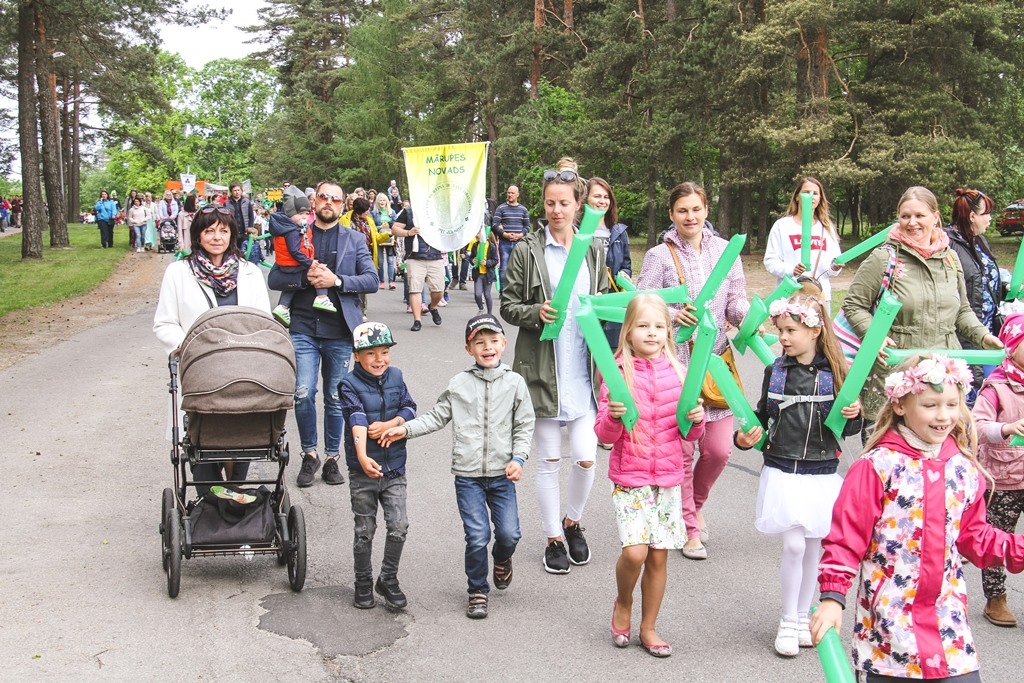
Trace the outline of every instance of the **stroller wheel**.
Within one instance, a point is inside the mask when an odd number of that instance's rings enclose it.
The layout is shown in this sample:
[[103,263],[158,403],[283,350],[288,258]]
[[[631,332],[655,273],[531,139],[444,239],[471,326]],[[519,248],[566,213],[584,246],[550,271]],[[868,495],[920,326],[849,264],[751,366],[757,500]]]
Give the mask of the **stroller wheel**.
[[282,500],[278,514],[278,525],[281,527],[277,535],[279,545],[277,553],[277,560],[279,565],[284,566],[288,561],[291,538],[290,533],[288,536],[289,540],[287,542],[283,540],[285,536],[285,525],[288,523],[287,518],[290,507],[290,496],[287,488],[282,487],[282,491],[281,496]]
[[165,572],[168,568],[168,562],[169,556],[167,550],[166,519],[167,521],[168,512],[175,509],[174,497],[171,488],[164,488],[162,498],[162,507],[159,528],[161,536],[161,547],[162,567]]
[[288,554],[288,568],[289,582],[293,591],[300,592],[304,584],[306,573],[306,533],[303,513],[301,507],[295,506],[290,509],[288,516],[289,531],[291,538],[291,543]]
[[165,545],[167,584],[168,595],[172,598],[177,597],[179,590],[181,566],[181,524],[178,511],[175,507],[170,509],[165,517],[165,534],[167,541]]

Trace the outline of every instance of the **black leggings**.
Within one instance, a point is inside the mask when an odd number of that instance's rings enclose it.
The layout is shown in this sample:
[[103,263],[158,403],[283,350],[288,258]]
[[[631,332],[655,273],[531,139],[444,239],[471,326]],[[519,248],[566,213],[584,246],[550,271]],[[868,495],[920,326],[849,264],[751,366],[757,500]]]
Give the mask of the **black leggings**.
[[98,220],[97,223],[99,228],[102,248],[109,248],[113,247],[113,232],[114,226],[113,221],[103,220]]

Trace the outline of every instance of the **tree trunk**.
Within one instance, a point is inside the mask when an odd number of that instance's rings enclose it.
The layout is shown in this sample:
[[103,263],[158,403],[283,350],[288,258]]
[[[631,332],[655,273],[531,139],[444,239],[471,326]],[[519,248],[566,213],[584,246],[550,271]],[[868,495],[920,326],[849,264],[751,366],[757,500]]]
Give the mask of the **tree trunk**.
[[534,35],[535,41],[533,45],[531,67],[530,99],[539,99],[539,83],[541,75],[541,62],[542,46],[540,40],[540,34],[543,28],[544,20],[544,0],[534,0]]
[[719,190],[719,196],[717,220],[715,227],[721,236],[728,239],[732,232],[731,222],[732,202],[732,197],[733,189],[731,185],[721,184]]
[[[748,184],[744,184],[740,189],[740,219],[737,234],[750,234],[752,221],[752,187]],[[751,243],[749,237],[745,243],[743,253],[748,255],[751,250]]]
[[666,5],[666,19],[669,23],[675,21],[677,14],[676,4],[674,0],[667,0]]
[[768,232],[768,214],[769,208],[768,204],[769,184],[765,182],[762,183],[759,191],[758,204],[757,228],[755,236],[756,249],[760,251],[764,251],[766,244],[766,236]]
[[70,246],[64,201],[59,127],[57,115],[55,74],[53,72],[49,47],[47,43],[45,23],[40,9],[37,5],[35,9],[36,31],[36,73],[40,114],[40,128],[42,143],[42,153],[43,169],[50,233],[50,248],[66,248]]
[[574,27],[573,10],[573,0],[563,0],[563,19],[567,32],[572,31]]
[[646,248],[649,250],[655,246],[658,232],[657,193],[657,179],[654,163],[648,163],[647,194],[647,233]]
[[60,99],[61,105],[60,113],[61,155],[63,166],[65,209],[69,217],[75,215],[72,211],[72,193],[70,185],[71,171],[71,117],[70,106],[71,96],[69,92],[70,84],[66,75],[61,78],[61,95]]
[[68,182],[71,208],[67,214],[77,220],[81,212],[80,195],[81,144],[81,83],[77,76],[73,79],[73,97],[72,118],[70,175]]
[[20,0],[18,7],[18,79],[19,139],[21,159],[23,208],[22,213],[22,259],[39,259],[43,257],[42,247],[43,209],[40,183],[38,138],[37,101],[35,90],[35,58],[34,51],[35,21],[33,0]]
[[490,198],[496,202],[499,195],[498,180],[498,174],[495,144],[498,138],[498,131],[494,121],[495,116],[493,106],[487,108],[484,115],[488,141],[490,142],[488,153],[488,171],[490,191]]

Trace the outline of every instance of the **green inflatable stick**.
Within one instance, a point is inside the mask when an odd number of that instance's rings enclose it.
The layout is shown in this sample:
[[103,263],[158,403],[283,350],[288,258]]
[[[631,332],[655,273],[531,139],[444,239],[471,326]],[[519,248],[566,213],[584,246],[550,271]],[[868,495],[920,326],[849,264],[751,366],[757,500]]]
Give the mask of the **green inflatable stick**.
[[770,349],[765,337],[756,335],[748,340],[747,348],[754,353],[765,366],[768,366],[775,362],[776,356]]
[[637,407],[624,378],[616,362],[602,327],[590,303],[582,303],[576,314],[576,318],[601,377],[608,389],[610,399],[625,404],[627,412],[621,419],[626,430],[631,430],[639,417]]
[[578,230],[573,239],[565,265],[551,301],[550,306],[556,310],[556,318],[553,322],[545,324],[540,337],[541,341],[553,340],[557,338],[565,322],[568,307],[578,273],[583,264],[594,233],[599,221],[606,211],[599,211],[588,205],[584,205],[584,216]]
[[[739,429],[745,432],[755,427],[763,427],[725,362],[720,356],[713,354],[709,361],[709,371],[719,388],[727,404],[734,414]],[[760,450],[768,434],[763,431],[761,440],[754,446]]]
[[961,359],[971,365],[999,365],[1006,357],[1006,349],[987,350],[939,349],[889,349],[886,364],[890,366],[897,365],[901,362],[915,355],[928,354],[939,354],[952,358]]
[[642,293],[658,295],[668,304],[674,304],[691,303],[688,287],[685,283],[672,287],[654,290],[637,290],[599,295],[585,295],[580,297],[581,303],[585,297],[589,299],[593,305],[608,308],[615,306],[625,308],[633,298]]
[[486,253],[489,237],[491,230],[490,226],[485,226],[484,240],[478,240],[477,256],[474,265],[475,268],[479,269],[486,261]]
[[[850,261],[868,252],[881,245],[886,241],[893,226],[889,226],[842,254],[833,260],[834,265],[844,265]],[[1024,277],[1024,271],[1021,276]]]
[[1024,285],[1024,239],[1022,239],[1018,252],[1013,270],[1009,287],[1005,299],[1007,301],[1011,301],[1022,297],[1022,285]]
[[[834,627],[828,629],[816,648],[823,671],[826,683],[856,683],[856,679],[839,636]],[[811,607],[811,615],[815,610]]]
[[636,291],[637,288],[630,278],[622,272],[619,272],[615,278],[615,282],[619,289],[625,292],[630,291]]
[[1009,445],[1015,447],[1024,446],[1024,436],[1015,435],[1009,440]]
[[709,312],[704,312],[701,317],[698,326],[697,339],[691,351],[690,364],[687,370],[677,406],[677,422],[680,433],[685,437],[692,426],[692,422],[686,418],[686,414],[691,410],[697,407],[701,389],[713,351],[714,346],[718,331]]
[[802,289],[802,285],[797,280],[791,276],[788,275],[781,280],[777,286],[768,297],[764,299],[764,304],[767,310],[775,301],[788,298]]
[[[747,234],[738,234],[731,238],[721,257],[709,274],[701,290],[694,301],[694,305],[698,317],[705,311],[708,303],[714,298],[742,250],[747,238]],[[693,334],[695,327],[691,326],[680,327],[676,339],[676,343],[686,342]]]
[[830,428],[839,440],[843,439],[842,433],[848,420],[840,414],[843,407],[851,405],[858,397],[869,375],[902,303],[886,290],[881,298],[873,319],[845,380],[842,385],[825,420],[825,425]]
[[733,343],[737,350],[742,353],[746,353],[748,344],[751,343],[754,337],[761,337],[758,333],[759,328],[764,324],[768,317],[767,305],[763,302],[759,296],[754,295],[751,300],[751,305],[737,333],[733,339]]
[[811,270],[811,255],[813,212],[812,204],[813,202],[813,194],[809,192],[801,192],[801,261],[809,275],[813,277],[814,274]]

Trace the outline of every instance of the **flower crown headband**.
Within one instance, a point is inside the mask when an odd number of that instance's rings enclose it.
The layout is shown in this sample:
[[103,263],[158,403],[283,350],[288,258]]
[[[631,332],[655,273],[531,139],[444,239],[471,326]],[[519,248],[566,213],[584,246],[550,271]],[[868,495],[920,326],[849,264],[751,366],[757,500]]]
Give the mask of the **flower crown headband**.
[[818,312],[813,306],[800,304],[792,300],[778,300],[771,303],[769,307],[769,316],[774,321],[778,317],[784,315],[788,315],[794,320],[800,322],[806,326],[812,328],[822,327],[822,321]]
[[941,393],[943,384],[958,385],[965,390],[971,385],[973,378],[966,361],[939,355],[928,358],[923,358],[917,365],[906,370],[890,374],[885,381],[884,392],[890,402],[895,403],[909,394],[921,394],[928,386]]

